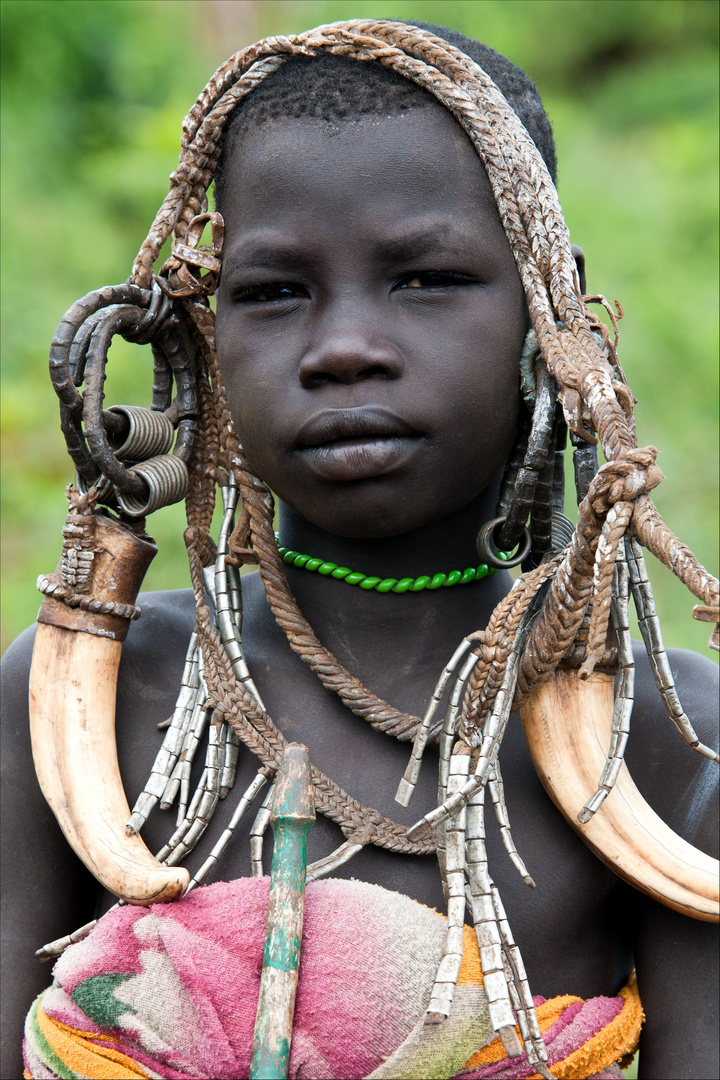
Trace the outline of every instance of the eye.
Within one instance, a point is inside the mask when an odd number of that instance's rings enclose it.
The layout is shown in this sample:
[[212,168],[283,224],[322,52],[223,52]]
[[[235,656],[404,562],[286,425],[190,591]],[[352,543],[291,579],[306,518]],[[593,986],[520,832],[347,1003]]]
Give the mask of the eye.
[[278,282],[269,282],[240,288],[235,293],[235,300],[239,303],[256,303],[260,304],[291,300],[308,296],[307,290],[302,286],[294,283]]
[[396,288],[409,290],[422,289],[435,289],[458,286],[477,284],[476,280],[467,275],[453,271],[429,270],[409,274],[398,281]]

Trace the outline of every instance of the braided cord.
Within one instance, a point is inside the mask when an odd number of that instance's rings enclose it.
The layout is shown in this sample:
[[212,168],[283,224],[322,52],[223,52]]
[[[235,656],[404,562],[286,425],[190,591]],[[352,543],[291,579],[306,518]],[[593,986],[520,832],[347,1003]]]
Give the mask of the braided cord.
[[[615,559],[627,532],[651,549],[709,608],[718,605],[718,583],[663,523],[648,494],[662,479],[653,448],[637,449],[631,396],[607,331],[587,303],[603,303],[617,322],[604,297],[582,297],[567,228],[552,180],[530,136],[493,81],[470,58],[426,30],[387,21],[350,20],[291,36],[269,37],[235,54],[215,72],[184,120],[179,164],[171,177],[171,187],[136,258],[129,286],[147,290],[158,280],[195,339],[198,430],[189,452],[186,534],[207,683],[213,705],[268,768],[276,765],[284,740],[268,716],[239,684],[211,624],[203,593],[202,570],[214,561],[217,549],[210,535],[216,485],[230,471],[240,491],[243,506],[231,540],[229,561],[257,563],[270,606],[291,647],[348,708],[378,729],[403,740],[415,736],[420,720],[393,708],[356,680],[319,641],[300,611],[287,583],[283,561],[300,554],[279,550],[273,531],[273,499],[265,484],[250,473],[234,428],[217,362],[213,313],[206,298],[215,287],[221,262],[222,218],[207,214],[207,190],[218,162],[226,123],[236,105],[289,57],[324,53],[379,63],[422,86],[453,114],[472,142],[484,166],[521,279],[542,361],[557,385],[557,399],[575,444],[601,442],[606,461],[580,504],[578,526],[563,553],[547,559],[498,607],[478,640],[475,665],[464,696],[460,737],[471,742],[506,674],[512,628],[519,628],[542,586],[547,593],[520,652],[515,705],[571,651],[583,626],[588,630],[581,676],[586,677],[604,652]],[[357,804],[318,773],[323,810],[346,831],[367,827],[381,844],[396,850],[417,850],[402,828]],[[361,588],[402,592],[405,581],[363,577]],[[158,279],[153,279],[153,267],[164,242],[173,235],[173,250]],[[212,248],[197,246],[206,220],[213,226]],[[550,490],[553,465],[549,458],[537,487]],[[66,387],[67,409],[77,411],[80,399]],[[423,587],[442,587],[452,582],[435,574]]]

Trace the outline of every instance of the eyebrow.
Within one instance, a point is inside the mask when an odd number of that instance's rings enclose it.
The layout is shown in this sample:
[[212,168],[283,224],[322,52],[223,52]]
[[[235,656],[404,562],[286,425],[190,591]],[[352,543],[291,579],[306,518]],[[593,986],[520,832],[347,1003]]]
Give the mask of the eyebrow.
[[[383,262],[392,263],[401,260],[419,258],[441,247],[444,255],[452,256],[467,253],[467,248],[450,222],[439,222],[430,226],[409,229],[384,238],[375,245],[375,253]],[[305,247],[289,244],[282,238],[278,238],[277,242],[260,236],[255,239],[251,238],[237,248],[237,261],[229,259],[225,268],[226,275],[260,270],[289,270],[304,268],[313,260],[312,251]]]
[[390,261],[406,258],[415,258],[420,257],[440,246],[449,254],[459,252],[459,242],[460,238],[450,223],[440,223],[436,225],[403,232],[384,238],[377,246],[377,251],[381,258]]
[[[260,266],[269,268],[290,266],[291,267],[307,262],[308,252],[306,248],[286,244],[281,242],[275,243],[268,241],[252,241],[238,248],[239,261],[245,266],[251,267]],[[231,263],[229,269],[239,269],[240,267]]]

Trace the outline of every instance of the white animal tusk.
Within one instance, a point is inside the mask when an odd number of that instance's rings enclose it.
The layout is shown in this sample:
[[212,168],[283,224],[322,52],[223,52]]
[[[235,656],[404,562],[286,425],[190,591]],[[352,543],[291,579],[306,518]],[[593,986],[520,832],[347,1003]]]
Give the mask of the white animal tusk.
[[175,899],[184,893],[190,879],[187,869],[164,866],[156,860],[138,835],[127,835],[124,828],[131,814],[120,777],[115,740],[115,699],[121,642],[59,627],[41,624],[38,628],[30,676],[30,721],[33,757],[40,786],[69,843],[94,876],[114,895],[137,905]]
[[621,766],[615,786],[598,812],[584,825],[577,820],[578,813],[595,790],[606,761],[607,748],[610,744],[613,707],[613,676],[595,672],[583,683],[574,671],[558,670],[551,679],[535,689],[520,713],[534,766],[546,790],[564,816],[595,854],[620,877],[665,905],[696,919],[718,922],[720,914],[717,861],[679,837],[657,816],[638,791],[625,764]]
[[164,866],[155,859],[139,836],[126,828],[130,814],[119,771],[115,734],[115,705],[120,654],[130,615],[139,614],[133,605],[147,566],[156,551],[153,541],[104,514],[93,512],[88,499],[69,489],[70,511],[64,532],[63,558],[55,574],[38,582],[46,597],[40,611],[30,676],[30,723],[33,758],[40,786],[67,839],[84,864],[111,893],[128,902],[142,905],[179,898],[189,885],[189,874],[184,868]]

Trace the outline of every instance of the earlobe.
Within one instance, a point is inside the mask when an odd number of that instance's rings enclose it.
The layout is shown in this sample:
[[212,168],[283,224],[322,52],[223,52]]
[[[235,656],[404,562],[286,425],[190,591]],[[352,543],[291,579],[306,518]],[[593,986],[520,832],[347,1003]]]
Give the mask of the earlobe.
[[583,249],[577,245],[571,244],[571,250],[577,267],[580,283],[581,291],[583,295],[587,295],[587,287],[585,267],[585,257]]

